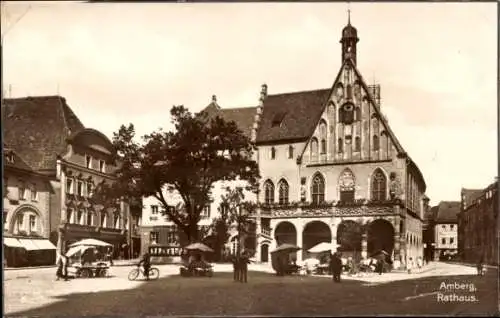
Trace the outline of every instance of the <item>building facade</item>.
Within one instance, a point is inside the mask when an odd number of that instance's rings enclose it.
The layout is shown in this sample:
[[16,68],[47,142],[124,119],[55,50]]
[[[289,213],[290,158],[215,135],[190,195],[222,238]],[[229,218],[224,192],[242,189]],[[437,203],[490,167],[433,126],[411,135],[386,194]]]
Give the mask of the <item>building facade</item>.
[[459,219],[459,237],[460,241],[459,248],[459,254],[463,261],[474,263],[478,262],[481,257],[486,264],[498,265],[499,249],[499,244],[498,242],[500,238],[498,212],[499,208],[498,195],[498,179],[483,190],[462,189],[461,194],[462,198]]
[[[333,85],[325,89],[269,95],[267,84],[262,87],[258,106],[243,108],[222,108],[209,105],[206,110],[224,117],[232,117],[244,131],[248,131],[257,147],[256,157],[262,178],[257,199],[259,207],[255,216],[257,225],[257,259],[264,262],[270,260],[270,251],[279,244],[290,243],[300,246],[303,250],[297,254],[297,261],[309,256],[307,250],[320,242],[330,242],[334,249],[353,254],[356,258],[365,258],[379,250],[386,250],[394,260],[398,260],[403,264],[408,260],[423,256],[422,226],[426,201],[425,193],[426,185],[423,175],[399,142],[381,111],[379,86],[368,86],[356,66],[357,54],[357,31],[349,22],[342,32],[341,66]],[[253,122],[244,121],[243,115],[253,118]]]
[[436,215],[434,221],[434,236],[435,240],[434,243],[434,260],[444,260],[455,259],[458,254],[458,216],[460,212],[460,201],[442,201],[436,208]]
[[[145,197],[143,200],[143,208],[141,226],[141,253],[148,251],[157,258],[158,262],[174,262],[179,260],[185,243],[182,238],[183,234],[172,221],[170,221],[167,215],[161,211],[164,209],[157,199],[153,197]],[[226,187],[244,186],[244,182],[233,181],[221,182],[214,183],[212,190],[212,201],[203,209],[198,225],[203,238],[202,240],[210,246],[212,235],[210,227],[214,219],[219,217],[222,201],[221,197],[226,193]],[[166,201],[171,209],[182,209],[184,204],[180,195],[171,187],[166,186],[163,194]],[[233,225],[230,229],[229,238],[226,243],[226,247],[230,253],[235,253],[238,246],[237,229]],[[245,200],[255,202],[255,195],[249,191],[245,191]]]
[[113,244],[114,248],[113,256],[117,257],[123,252],[122,247],[134,237],[139,238],[138,231],[130,234],[128,230],[138,223],[130,217],[130,206],[123,201],[105,205],[92,199],[92,194],[100,182],[113,183],[116,164],[112,159],[114,150],[111,141],[99,131],[85,127],[67,104],[65,98],[58,96],[41,96],[4,100],[5,114],[5,140],[26,162],[35,171],[47,179],[51,189],[48,204],[50,219],[50,235],[52,243],[57,243],[57,250],[65,252],[70,244],[80,239],[89,238],[96,238]]
[[55,263],[56,248],[50,240],[50,233],[56,226],[50,211],[50,198],[52,190],[49,179],[45,176],[37,173],[12,149],[4,144],[3,206],[4,236],[4,261],[6,266],[50,265]]

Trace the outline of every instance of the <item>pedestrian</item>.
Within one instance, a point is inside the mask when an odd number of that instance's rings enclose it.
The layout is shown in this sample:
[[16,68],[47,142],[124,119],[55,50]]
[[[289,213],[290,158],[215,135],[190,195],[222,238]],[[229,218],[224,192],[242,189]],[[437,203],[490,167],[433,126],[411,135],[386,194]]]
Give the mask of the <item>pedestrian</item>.
[[478,276],[482,276],[484,273],[484,263],[483,265],[484,261],[483,257],[482,255],[479,259],[479,260],[477,264],[477,274]]
[[235,281],[239,281],[240,269],[239,263],[239,259],[237,255],[232,255],[231,260],[233,264],[233,280]]
[[422,268],[423,264],[422,257],[419,256],[417,259],[417,266],[419,270],[419,272]]
[[332,277],[334,282],[340,282],[341,278],[342,265],[342,261],[339,254],[338,253],[334,253],[331,258],[330,265],[332,273]]
[[380,259],[377,264],[377,270],[380,276],[381,275],[382,275],[384,269],[385,263],[384,259]]
[[239,277],[239,281],[242,282],[247,283],[248,267],[248,265],[250,262],[249,256],[247,252],[244,252],[241,257],[239,264],[240,262],[239,270],[240,272]]
[[407,270],[408,274],[411,274],[412,272],[413,265],[413,261],[412,257],[410,257],[407,263]]
[[63,264],[62,255],[57,255],[59,256],[57,262],[56,280],[63,278]]

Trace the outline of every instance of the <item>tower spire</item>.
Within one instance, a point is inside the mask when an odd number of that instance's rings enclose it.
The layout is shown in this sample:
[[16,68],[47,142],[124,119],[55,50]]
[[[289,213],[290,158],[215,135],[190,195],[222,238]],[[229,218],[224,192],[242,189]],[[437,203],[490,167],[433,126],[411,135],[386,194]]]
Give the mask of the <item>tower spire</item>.
[[347,9],[348,13],[348,25],[350,25],[350,12],[351,14],[350,6],[350,2],[348,2],[348,11]]

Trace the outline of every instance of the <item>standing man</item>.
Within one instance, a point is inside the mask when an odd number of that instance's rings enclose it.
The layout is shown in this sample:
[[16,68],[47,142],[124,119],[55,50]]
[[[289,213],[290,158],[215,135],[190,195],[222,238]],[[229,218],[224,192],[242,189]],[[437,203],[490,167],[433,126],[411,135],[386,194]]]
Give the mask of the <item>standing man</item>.
[[330,265],[333,277],[332,277],[334,282],[340,282],[340,279],[342,267],[342,262],[340,256],[338,252],[337,252],[333,254],[331,258]]
[[240,279],[240,260],[238,256],[236,255],[232,255],[231,260],[233,264],[233,280],[235,281],[239,281]]
[[247,251],[244,251],[240,259],[240,263],[239,268],[240,272],[239,277],[239,281],[242,282],[247,283],[248,265],[250,263],[249,254]]

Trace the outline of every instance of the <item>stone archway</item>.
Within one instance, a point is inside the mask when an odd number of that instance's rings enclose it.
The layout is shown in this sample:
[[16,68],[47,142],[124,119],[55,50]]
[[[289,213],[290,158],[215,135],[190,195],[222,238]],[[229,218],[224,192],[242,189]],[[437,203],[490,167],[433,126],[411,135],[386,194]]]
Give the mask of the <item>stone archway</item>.
[[371,222],[368,227],[368,238],[367,247],[368,255],[372,255],[372,254],[381,250],[386,251],[391,256],[394,249],[394,235],[395,231],[393,225],[388,221],[384,219],[378,219]]
[[308,259],[311,253],[307,252],[309,249],[322,242],[331,243],[332,239],[332,234],[329,226],[325,223],[321,221],[313,221],[306,224],[303,230],[302,235],[302,253],[303,259]]
[[342,221],[342,222],[338,225],[337,232],[337,251],[341,252],[345,257],[351,256],[356,259],[361,258],[362,244],[363,225],[357,222],[350,220]]
[[295,227],[291,222],[287,221],[282,221],[277,225],[274,233],[274,237],[278,246],[285,243],[292,244],[297,244],[297,232]]
[[[29,235],[35,233],[39,235],[42,235],[44,231],[45,225],[42,218],[42,215],[39,210],[35,207],[29,204],[25,204],[17,208],[13,213],[10,221],[9,228],[10,233],[16,234],[20,234]],[[34,225],[31,217],[31,216],[34,216]]]

